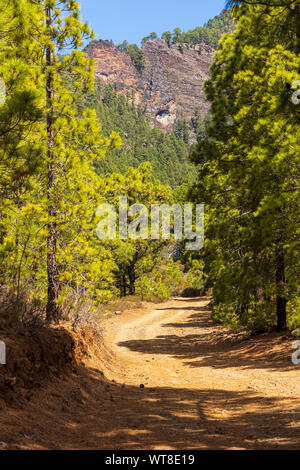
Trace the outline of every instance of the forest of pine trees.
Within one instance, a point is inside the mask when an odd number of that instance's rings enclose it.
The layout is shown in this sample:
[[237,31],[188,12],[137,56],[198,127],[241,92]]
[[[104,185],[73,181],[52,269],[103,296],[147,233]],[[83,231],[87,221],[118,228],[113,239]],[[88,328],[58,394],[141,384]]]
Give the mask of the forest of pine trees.
[[[300,327],[299,256],[299,137],[300,105],[292,101],[292,95],[297,92],[294,84],[300,77],[300,12],[298,3],[290,0],[267,0],[263,2],[230,2],[233,12],[227,10],[203,27],[184,33],[179,30],[162,35],[169,42],[195,45],[203,42],[216,48],[222,33],[228,31],[221,39],[205,90],[211,105],[209,116],[203,121],[197,109],[191,123],[179,119],[170,135],[152,128],[140,109],[133,108],[131,97],[119,96],[111,85],[106,87],[94,79],[93,63],[82,51],[83,41],[94,38],[90,27],[80,20],[78,2],[71,0],[1,0],[0,21],[0,77],[5,87],[5,99],[0,106],[0,303],[13,305],[12,311],[22,311],[25,304],[43,310],[49,321],[59,321],[64,302],[103,303],[116,296],[151,293],[165,299],[175,290],[175,283],[201,291],[212,289],[214,319],[260,332],[275,325],[280,329]],[[205,250],[188,254],[183,251],[181,262],[162,263],[166,242],[148,240],[104,242],[96,237],[97,218],[96,209],[102,203],[117,204],[119,195],[127,195],[130,203],[141,202],[147,206],[156,203],[204,203],[206,207]],[[137,68],[143,66],[139,49],[131,47]],[[192,132],[198,142],[191,147],[190,138]],[[152,33],[145,40],[156,39],[156,34]]]
[[0,110],[0,151],[1,155],[0,178],[0,249],[1,265],[0,270],[1,302],[6,305],[9,298],[8,310],[15,312],[43,308],[49,321],[59,321],[64,302],[79,302],[102,303],[113,297],[135,292],[135,282],[140,276],[153,270],[163,244],[150,242],[105,243],[96,237],[97,218],[96,211],[100,203],[115,202],[121,194],[127,195],[130,203],[139,202],[149,203],[172,201],[172,191],[169,185],[176,186],[190,177],[193,167],[188,161],[188,145],[174,135],[169,136],[152,129],[142,114],[109,87],[102,92],[99,83],[95,89],[93,63],[80,51],[84,40],[94,37],[88,26],[79,20],[79,3],[72,1],[58,2],[51,0],[37,2],[22,0],[5,2],[6,8],[0,10],[1,44],[1,79],[5,87],[6,95]]
[[293,103],[291,87],[300,76],[300,8],[298,2],[272,0],[265,2],[246,2],[234,9],[237,26],[233,34],[225,35],[221,41],[211,71],[211,78],[205,85],[206,94],[212,105],[209,125],[206,130],[208,137],[200,141],[190,157],[199,167],[199,176],[190,193],[195,201],[203,201],[206,205],[206,244],[204,256],[209,285],[213,286],[214,310],[215,319],[228,322],[236,326],[243,324],[258,332],[277,322],[278,329],[285,329],[288,321],[291,327],[299,326],[300,316],[299,279],[299,211],[300,107]]
[[96,92],[93,99],[98,116],[102,125],[102,134],[109,137],[113,131],[117,131],[123,142],[120,148],[111,149],[107,154],[105,159],[98,160],[94,165],[99,174],[118,172],[124,173],[130,167],[136,167],[145,162],[151,162],[153,175],[163,183],[175,187],[183,183],[194,179],[196,172],[194,167],[188,158],[190,146],[189,134],[192,130],[185,120],[183,124],[184,128],[183,132],[177,125],[170,135],[158,129],[151,128],[149,120],[145,117],[140,108],[136,109],[132,102],[131,96],[126,97],[116,92],[111,84],[103,88],[98,80],[96,84]]
[[[203,43],[215,49],[218,47],[218,43],[222,35],[232,31],[234,27],[234,23],[231,12],[232,11],[224,9],[221,13],[209,21],[203,26],[184,32],[179,28],[175,28],[173,32],[169,31],[165,31],[160,38],[167,40],[166,41],[169,45],[174,44],[178,44],[179,46],[186,45],[193,47]],[[141,40],[143,44],[150,40],[157,39],[158,35],[153,32]]]

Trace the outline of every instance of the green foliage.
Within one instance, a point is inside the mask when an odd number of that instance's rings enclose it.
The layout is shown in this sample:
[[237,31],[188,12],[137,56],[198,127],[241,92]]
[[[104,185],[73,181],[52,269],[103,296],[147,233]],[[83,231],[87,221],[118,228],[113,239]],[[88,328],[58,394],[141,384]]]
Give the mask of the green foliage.
[[163,279],[162,274],[159,272],[154,275],[152,291],[154,297],[160,299],[158,300],[164,301],[168,299],[170,297],[171,293],[170,289],[166,282],[163,281]]
[[[161,253],[168,243],[164,240],[133,239],[101,240],[96,236],[96,227],[100,221],[95,209],[106,202],[117,208],[120,196],[127,196],[129,205],[142,202],[149,209],[152,204],[174,202],[169,184],[175,187],[193,178],[193,168],[187,159],[189,147],[188,137],[189,127],[186,122],[169,135],[152,128],[140,109],[135,109],[133,95],[125,97],[118,94],[112,86],[103,88],[99,81],[95,90],[93,62],[80,51],[83,40],[94,36],[88,26],[80,21],[78,2],[47,0],[34,2],[30,0],[6,1],[6,8],[0,11],[0,75],[6,86],[6,101],[0,102],[0,289],[11,293],[16,305],[23,304],[23,296],[37,308],[46,308],[47,320],[58,320],[62,305],[84,302],[91,304],[104,303],[112,297],[132,294],[142,286],[143,296],[151,295],[163,299],[168,297],[184,282],[180,266],[174,262],[161,263]],[[137,69],[141,71],[145,64],[142,50],[125,42],[120,48],[130,54]],[[71,54],[62,54],[68,45]]]
[[[150,240],[141,236],[137,240],[127,239],[118,239],[114,241],[109,240],[100,242],[102,246],[109,250],[112,255],[115,265],[114,273],[116,281],[116,285],[119,289],[121,297],[128,293],[134,296],[136,288],[136,283],[140,277],[147,273],[151,272],[154,268],[166,241],[160,240]],[[119,196],[126,196],[128,200],[128,207],[136,203],[144,204],[150,212],[151,204],[169,203],[171,199],[171,190],[168,186],[163,186],[159,181],[153,178],[151,166],[147,161],[135,169],[131,168],[123,175],[115,173],[102,178],[98,191],[104,202],[114,206],[118,213],[119,201]]]
[[190,138],[190,128],[186,119],[182,118],[179,118],[176,122],[173,128],[174,133],[177,138],[182,140],[187,144],[189,144]]
[[230,10],[223,10],[221,14],[210,20],[202,27],[201,26],[183,33],[179,28],[175,28],[173,32],[167,31],[162,34],[162,39],[166,40],[169,46],[172,44],[179,44],[180,49],[183,53],[183,44],[187,44],[192,47],[203,43],[215,49],[217,49],[219,41],[223,34],[232,31],[234,26],[232,15]]
[[[87,107],[78,112],[82,98],[89,91],[93,92],[94,74],[91,60],[78,50],[82,45],[82,40],[90,35],[88,26],[80,22],[77,2],[34,2],[25,0],[20,2],[7,2],[7,10],[0,12],[0,18],[9,34],[2,36],[3,46],[0,53],[2,57],[3,77],[9,91],[6,104],[0,109],[0,127],[3,133],[0,137],[1,170],[0,175],[1,200],[0,245],[1,272],[0,287],[10,288],[18,299],[25,290],[32,299],[46,301],[50,283],[49,266],[54,273],[58,288],[55,303],[61,303],[65,295],[73,294],[77,300],[103,301],[114,294],[110,286],[113,279],[113,264],[110,252],[101,247],[94,233],[95,213],[100,197],[96,189],[98,179],[93,167],[94,160],[102,158],[109,147],[116,145],[116,139],[102,138],[95,110]],[[71,54],[62,56],[58,53],[68,44],[73,48]],[[54,6],[52,21],[56,24],[50,26],[49,13]],[[72,73],[72,81],[67,79]]]
[[191,119],[190,123],[190,127],[196,138],[197,142],[204,140],[207,136],[206,129],[208,128],[210,121],[210,112],[208,112],[206,116],[203,118],[200,112],[200,111],[199,107],[196,107],[194,111],[194,115]]
[[121,45],[117,46],[119,49],[129,54],[133,63],[133,64],[138,72],[141,72],[145,67],[146,66],[145,55],[142,49],[141,49],[135,44],[130,44],[126,41],[124,41]]
[[[56,315],[47,317],[55,320],[60,307],[72,299],[72,304],[87,301],[91,303],[105,302],[113,296],[133,294],[138,282],[154,271],[166,241],[147,239],[103,241],[96,236],[97,219],[96,208],[103,203],[117,204],[121,195],[127,196],[130,205],[139,202],[147,205],[172,201],[172,190],[165,184],[179,185],[193,173],[191,164],[187,160],[188,144],[174,134],[167,135],[156,129],[152,129],[140,110],[133,105],[134,96],[119,96],[111,85],[102,89],[100,81],[95,91],[93,63],[79,49],[84,39],[93,36],[87,25],[81,22],[77,2],[69,2],[19,0],[7,2],[7,8],[0,11],[1,45],[0,55],[1,59],[0,72],[7,89],[6,100],[0,107],[0,262],[0,288],[12,292],[17,304],[22,302],[23,293],[36,306],[49,305],[49,290],[55,291],[51,301]],[[176,266],[170,263],[167,273],[162,272],[162,278],[157,277],[151,289],[162,299],[169,295],[181,276]],[[131,55],[137,68],[142,69],[142,56],[138,48],[125,43],[121,46]],[[60,54],[68,44],[71,49],[71,54]],[[153,177],[149,160],[154,165]],[[98,119],[103,122],[102,130]]]
[[[7,200],[18,199],[18,195],[28,180],[28,176],[36,171],[40,162],[40,146],[26,138],[28,134],[28,130],[41,120],[42,116],[39,99],[41,94],[33,69],[37,55],[36,47],[25,32],[34,27],[34,20],[38,11],[34,7],[30,16],[27,11],[28,5],[27,1],[13,2],[3,2],[3,6],[0,11],[0,28],[1,32],[0,45],[0,76],[3,83],[3,99],[0,106],[0,198],[7,198]],[[14,47],[18,42],[19,48]]]
[[181,34],[182,34],[182,30],[179,28],[175,28],[173,32],[173,43],[177,43],[180,42]]
[[184,295],[188,297],[201,296],[204,292],[205,285],[204,281],[203,262],[199,260],[193,260],[192,264],[185,272],[185,268],[179,261],[175,262],[172,258],[166,261],[159,261],[156,265],[155,269],[148,273],[144,273],[139,279],[137,283],[137,293],[141,296],[143,300],[152,300],[157,299],[162,300],[166,300],[172,296],[176,295],[177,296]]
[[158,36],[155,32],[151,32],[153,33],[149,33],[151,34],[147,36],[142,39],[142,44],[143,44],[150,40],[154,40],[158,38]]
[[213,287],[215,317],[235,325],[240,324],[257,331],[273,326],[277,315],[277,328],[284,328],[286,319],[285,304],[293,316],[295,301],[299,294],[299,231],[296,227],[299,219],[299,134],[299,109],[291,101],[291,95],[286,85],[299,78],[300,59],[296,52],[296,35],[295,24],[287,10],[278,8],[276,14],[268,14],[263,6],[241,6],[237,11],[237,30],[231,35],[227,35],[222,39],[211,70],[211,78],[206,84],[206,94],[212,105],[208,126],[190,158],[199,166],[199,178],[191,193],[193,200],[206,203],[206,241],[204,258],[208,275],[208,284]]
[[224,33],[232,32],[234,25],[232,15],[230,10],[223,10],[221,14],[210,20],[202,27],[198,27],[194,29],[181,34],[180,36],[173,36],[173,42],[177,42],[189,44],[191,46],[195,46],[203,43],[215,49],[217,49],[219,41]]
[[204,277],[204,263],[200,260],[196,259],[192,260],[191,266],[187,273],[185,280],[184,287],[186,289],[191,289],[202,294],[204,293],[205,284]]
[[[212,48],[217,49],[219,41],[224,33],[232,32],[234,28],[234,23],[231,11],[232,10],[224,9],[221,13],[209,21],[203,26],[184,32],[179,28],[175,28],[172,33],[170,30],[163,32],[161,38],[165,40],[169,47],[173,44],[177,44],[180,51],[184,54],[184,44],[193,47],[198,46],[204,43]],[[139,71],[145,66],[144,57],[137,45],[129,45],[126,40],[118,46],[122,50],[128,52],[131,56],[134,63]],[[142,39],[142,45],[149,41],[157,39],[159,37],[154,31]],[[199,50],[201,53],[201,46]]]
[[183,274],[181,269],[179,263],[175,263],[172,259],[167,262],[161,262],[156,264],[156,268],[151,272],[142,275],[137,284],[137,292],[143,300],[147,300],[149,301],[157,299],[157,300],[164,301],[171,297],[171,295],[178,294],[180,293],[183,283]]
[[169,47],[171,46],[172,38],[172,33],[169,31],[167,31],[162,34],[162,39],[164,39],[167,43]]
[[289,328],[292,330],[299,329],[300,327],[300,296],[296,296],[289,302],[287,310],[288,316],[288,320]]

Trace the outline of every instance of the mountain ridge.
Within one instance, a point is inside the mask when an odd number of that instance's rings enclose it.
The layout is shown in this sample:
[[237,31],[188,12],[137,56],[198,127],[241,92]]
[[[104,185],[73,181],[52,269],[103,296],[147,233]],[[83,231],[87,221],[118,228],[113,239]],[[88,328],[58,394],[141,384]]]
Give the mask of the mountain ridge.
[[179,28],[175,28],[173,32],[165,30],[160,39],[154,31],[142,39],[142,49],[135,44],[130,44],[124,40],[122,44],[116,45],[111,41],[101,39],[92,41],[85,49],[87,56],[95,60],[96,65],[95,76],[105,86],[112,84],[117,92],[124,95],[149,118],[152,127],[171,133],[178,124],[180,128],[183,120],[183,127],[190,126],[190,141],[195,142],[195,135],[192,129],[191,120],[195,118],[203,122],[209,110],[209,104],[206,99],[203,87],[204,82],[209,78],[210,68],[213,62],[213,57],[221,36],[225,33],[232,32],[234,28],[234,21],[230,9],[223,9],[220,13],[202,26],[184,32]]
[[171,132],[176,121],[180,118],[191,119],[194,113],[195,107],[199,108],[202,119],[206,115],[210,105],[206,100],[202,84],[209,78],[209,70],[213,61],[214,49],[204,43],[191,47],[185,44],[184,51],[176,44],[169,44],[163,39],[155,39],[144,43],[142,48],[145,58],[145,65],[141,71],[137,70],[128,52],[121,50],[110,41],[100,40],[89,44],[85,49],[87,56],[95,60],[96,65],[95,76],[102,81],[104,85],[113,84],[117,92],[130,97],[135,105],[140,107],[145,114],[149,116],[152,126],[159,128],[167,132]]

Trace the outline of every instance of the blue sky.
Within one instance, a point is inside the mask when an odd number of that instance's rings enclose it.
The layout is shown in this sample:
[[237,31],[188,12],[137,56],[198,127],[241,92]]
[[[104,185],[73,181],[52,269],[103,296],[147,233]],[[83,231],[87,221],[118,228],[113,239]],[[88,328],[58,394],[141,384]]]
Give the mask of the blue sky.
[[124,0],[79,0],[81,6],[82,18],[90,24],[99,39],[112,39],[117,45],[126,39],[130,43],[140,43],[141,39],[153,31],[160,35],[167,30],[172,30],[176,27],[181,28],[184,32],[197,26],[201,26],[209,19],[220,13],[225,4],[225,0]]

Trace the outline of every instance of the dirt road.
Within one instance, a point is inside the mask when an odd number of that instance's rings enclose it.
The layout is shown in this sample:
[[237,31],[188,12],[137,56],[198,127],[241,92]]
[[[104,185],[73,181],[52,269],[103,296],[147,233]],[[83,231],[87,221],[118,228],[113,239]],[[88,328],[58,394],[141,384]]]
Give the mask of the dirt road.
[[82,365],[77,373],[67,378],[57,378],[40,389],[23,409],[8,409],[0,414],[0,441],[4,441],[8,448],[35,449],[260,449],[300,449],[300,368],[291,363],[291,339],[276,334],[256,336],[247,340],[237,338],[212,323],[207,306],[209,298],[197,299],[175,299],[163,304],[148,306],[142,310],[129,311],[109,319],[104,323],[104,345],[97,356],[92,356],[87,363]]

